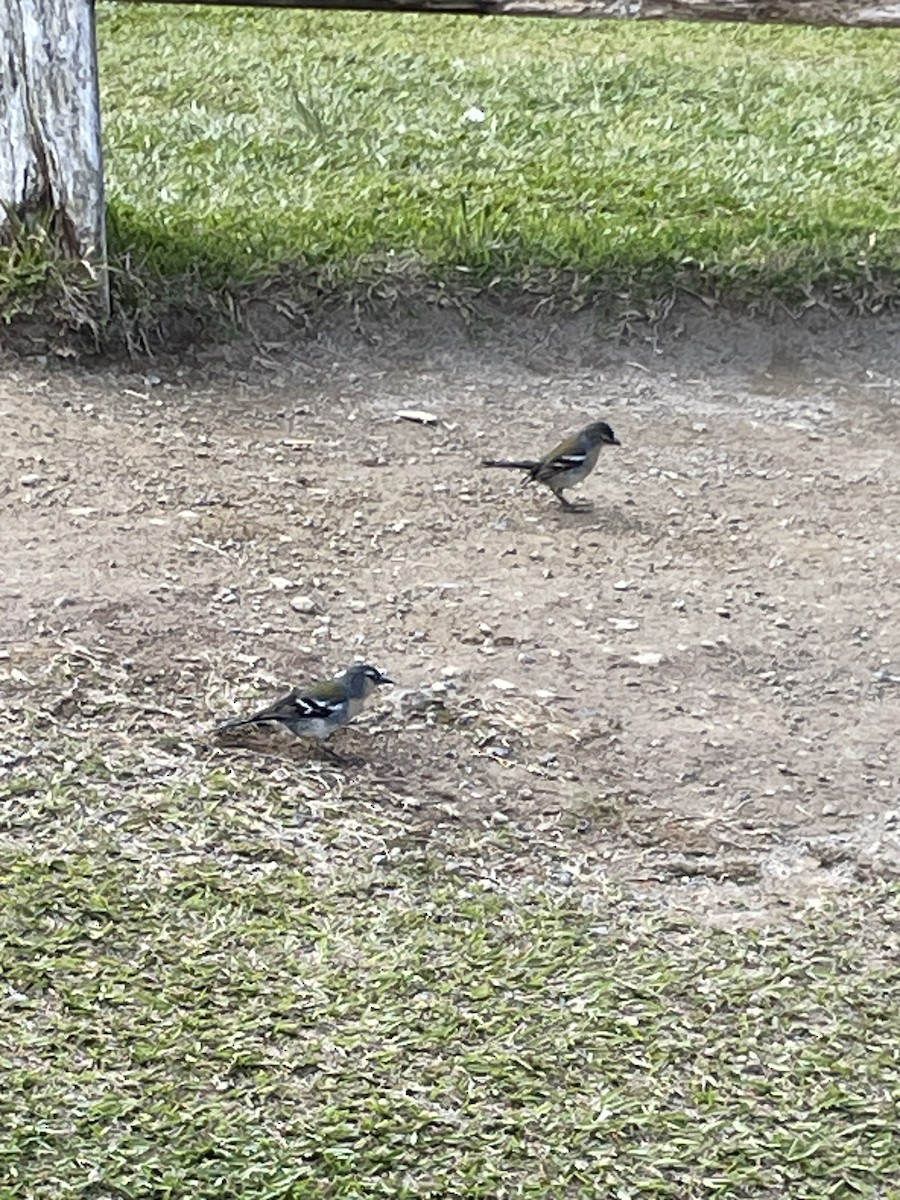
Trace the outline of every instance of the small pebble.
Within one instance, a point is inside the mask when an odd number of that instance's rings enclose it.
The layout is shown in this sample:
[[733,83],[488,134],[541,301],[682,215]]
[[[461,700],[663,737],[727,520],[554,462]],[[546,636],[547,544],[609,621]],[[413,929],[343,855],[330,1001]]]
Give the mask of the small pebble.
[[306,595],[302,595],[293,598],[290,602],[290,606],[292,610],[302,615],[313,615],[317,613],[318,609],[316,604],[312,597]]
[[638,665],[645,666],[655,666],[660,664],[663,660],[663,653],[654,651],[644,651],[631,656],[631,661]]

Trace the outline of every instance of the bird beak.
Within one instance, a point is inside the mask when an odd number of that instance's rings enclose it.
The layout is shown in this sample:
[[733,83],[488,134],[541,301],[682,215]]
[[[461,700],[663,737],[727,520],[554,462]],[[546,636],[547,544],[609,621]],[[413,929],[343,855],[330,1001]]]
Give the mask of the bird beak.
[[619,446],[622,444],[619,438],[614,434],[611,444]]
[[380,684],[383,685],[395,685],[395,681],[394,681],[389,677],[383,674],[381,675]]

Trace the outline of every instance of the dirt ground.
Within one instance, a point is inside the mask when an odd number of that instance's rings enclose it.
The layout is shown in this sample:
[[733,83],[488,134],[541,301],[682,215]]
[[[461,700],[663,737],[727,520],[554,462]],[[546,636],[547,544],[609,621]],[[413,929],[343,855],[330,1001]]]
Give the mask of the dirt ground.
[[[104,367],[52,356],[4,360],[0,388],[2,455],[2,675],[9,721],[19,704],[92,726],[76,687],[60,703],[48,665],[62,653],[115,663],[122,705],[93,720],[104,729],[174,728],[214,762],[231,752],[210,742],[213,723],[364,655],[398,681],[341,745],[366,760],[353,771],[379,781],[420,837],[447,854],[452,830],[515,828],[522,855],[508,858],[509,873],[534,871],[529,846],[550,845],[555,880],[607,879],[732,921],[822,900],[855,879],[900,875],[900,319],[841,320],[820,314],[776,322],[708,313],[698,305],[671,314],[663,327],[613,338],[590,318],[483,319],[474,328],[440,310],[357,327],[348,317],[300,339],[261,309],[254,342]],[[583,511],[564,512],[545,490],[521,487],[516,474],[479,469],[481,456],[528,456],[597,417],[609,420],[621,439],[582,488]],[[285,788],[313,767],[306,747],[276,739],[274,753],[290,767]],[[433,413],[433,426],[396,419],[399,408]]]

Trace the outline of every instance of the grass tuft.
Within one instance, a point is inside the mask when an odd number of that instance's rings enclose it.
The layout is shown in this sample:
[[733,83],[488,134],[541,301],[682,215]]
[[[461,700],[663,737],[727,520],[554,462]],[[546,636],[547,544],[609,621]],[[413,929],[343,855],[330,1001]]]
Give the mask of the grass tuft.
[[74,259],[62,249],[50,214],[31,214],[23,220],[6,205],[3,217],[3,236],[0,242],[0,326],[31,322],[48,323],[86,333],[96,343],[99,337],[98,275],[92,263],[85,259]]

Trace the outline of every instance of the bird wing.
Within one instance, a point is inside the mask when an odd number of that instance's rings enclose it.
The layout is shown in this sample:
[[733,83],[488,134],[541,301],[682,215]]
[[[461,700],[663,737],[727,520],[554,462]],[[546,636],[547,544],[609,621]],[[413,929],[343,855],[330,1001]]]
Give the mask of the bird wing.
[[547,454],[537,466],[535,478],[540,480],[576,469],[584,465],[588,454],[576,444],[574,445],[569,441],[564,441]]
[[330,683],[307,690],[296,688],[278,699],[272,705],[245,719],[249,722],[254,723],[300,719],[326,718],[342,703],[343,695],[340,689]]
[[346,692],[334,683],[325,683],[306,691],[295,690],[289,697],[292,714],[305,719],[327,719],[346,702]]

